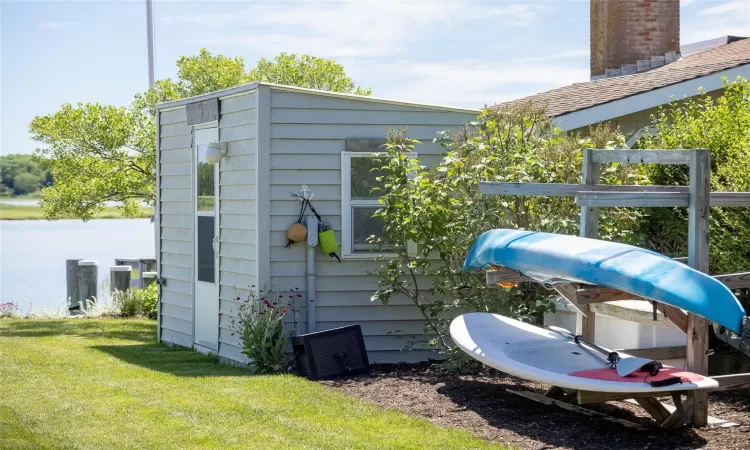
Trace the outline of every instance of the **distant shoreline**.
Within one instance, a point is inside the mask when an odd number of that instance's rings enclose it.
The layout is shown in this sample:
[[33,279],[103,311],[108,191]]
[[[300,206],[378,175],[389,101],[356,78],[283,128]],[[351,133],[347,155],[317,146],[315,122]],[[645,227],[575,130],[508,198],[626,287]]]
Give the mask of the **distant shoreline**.
[[[14,205],[11,203],[4,203],[0,201],[0,221],[23,220],[47,220],[44,216],[42,208],[37,205]],[[104,210],[97,214],[93,219],[127,219],[122,214],[119,208],[115,207],[105,207]],[[141,207],[140,212],[141,216],[137,218],[148,218],[153,215],[153,208],[149,207]],[[65,217],[59,219],[76,219],[76,217]]]

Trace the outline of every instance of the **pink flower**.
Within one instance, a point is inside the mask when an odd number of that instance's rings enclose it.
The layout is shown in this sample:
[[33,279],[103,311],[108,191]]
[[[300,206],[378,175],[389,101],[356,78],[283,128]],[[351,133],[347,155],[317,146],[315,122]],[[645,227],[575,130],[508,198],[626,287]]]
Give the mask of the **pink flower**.
[[237,301],[241,300],[241,298],[242,297],[238,296],[236,298]]
[[277,305],[277,302],[273,302],[272,305],[275,306]]
[[289,309],[288,311],[288,308],[285,308],[283,311],[284,314],[288,313]]
[[301,294],[297,294],[297,297],[300,298],[303,296]]

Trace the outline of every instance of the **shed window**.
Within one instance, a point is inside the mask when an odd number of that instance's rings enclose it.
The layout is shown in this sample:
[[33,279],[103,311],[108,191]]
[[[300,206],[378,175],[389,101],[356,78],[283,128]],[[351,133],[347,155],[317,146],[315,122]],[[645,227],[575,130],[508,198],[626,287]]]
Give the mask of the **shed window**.
[[352,258],[373,259],[375,255],[373,251],[377,246],[368,242],[371,236],[384,237],[382,219],[373,215],[380,207],[378,200],[381,194],[378,190],[382,185],[377,181],[377,177],[381,175],[379,168],[385,164],[383,157],[385,153],[342,152],[342,253],[344,258]]

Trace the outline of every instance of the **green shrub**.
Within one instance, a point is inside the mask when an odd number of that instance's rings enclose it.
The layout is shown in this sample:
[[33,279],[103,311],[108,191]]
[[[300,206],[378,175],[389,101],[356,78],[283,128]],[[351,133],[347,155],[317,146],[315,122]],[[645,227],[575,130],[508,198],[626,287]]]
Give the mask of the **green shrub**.
[[246,298],[236,297],[237,301],[241,302],[237,316],[233,323],[236,332],[242,345],[242,353],[250,360],[249,367],[256,374],[270,374],[281,373],[285,371],[285,353],[288,347],[288,338],[291,334],[290,330],[286,330],[284,325],[285,317],[294,310],[296,299],[301,296],[295,288],[287,292],[273,289],[266,291],[255,292],[254,288]]
[[145,289],[141,292],[143,304],[143,314],[148,318],[153,320],[157,320],[158,310],[158,286],[156,283],[152,283]]
[[[488,287],[482,272],[465,273],[460,270],[473,241],[482,233],[493,228],[518,228],[578,235],[579,227],[579,209],[572,198],[519,196],[481,195],[478,189],[479,181],[579,183],[581,175],[581,147],[610,148],[624,146],[624,140],[618,132],[603,126],[592,128],[589,138],[569,137],[553,127],[545,112],[529,104],[497,111],[485,110],[475,124],[454,135],[441,134],[447,153],[438,164],[426,168],[413,154],[420,142],[408,138],[405,130],[389,130],[378,190],[382,207],[375,215],[382,218],[385,236],[371,239],[384,250],[377,259],[381,262],[377,272],[379,289],[371,298],[387,304],[392,296],[405,297],[418,306],[426,321],[426,332],[437,349],[452,353],[446,329],[453,316],[466,311],[494,312],[532,321],[553,307],[546,299],[551,293],[538,284],[525,283],[509,288]],[[636,233],[641,217],[639,211],[612,209],[600,211],[601,238],[637,244],[641,237]],[[647,182],[645,176],[630,165],[604,167],[601,182],[609,184]]]
[[[638,144],[640,148],[662,148],[709,149],[711,153],[711,187],[713,191],[750,191],[750,82],[741,77],[731,83],[724,79],[725,88],[722,96],[713,96],[703,93],[696,98],[674,103],[660,110],[652,119],[655,135],[643,137]],[[710,272],[715,274],[750,271],[750,208],[710,208]],[[655,250],[673,256],[687,256],[687,230],[688,214],[686,208],[660,209],[650,210],[643,224],[643,230],[649,237],[648,245]],[[648,175],[655,185],[689,185],[689,168],[685,165],[654,165],[648,167]]]
[[112,293],[111,299],[115,314],[119,316],[128,318],[133,317],[140,317],[144,315],[144,307],[143,298],[140,290],[134,289],[129,289],[124,291],[116,290]]
[[111,297],[114,314],[121,317],[145,317],[153,320],[157,319],[158,289],[157,285],[153,282],[150,286],[143,290],[132,288],[125,291],[116,290]]

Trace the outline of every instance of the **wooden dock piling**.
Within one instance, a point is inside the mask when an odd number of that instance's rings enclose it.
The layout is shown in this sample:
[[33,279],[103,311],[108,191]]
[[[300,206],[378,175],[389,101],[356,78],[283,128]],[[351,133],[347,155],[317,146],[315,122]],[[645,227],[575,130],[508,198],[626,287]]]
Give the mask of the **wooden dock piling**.
[[[81,310],[85,310],[87,301],[98,298],[97,285],[98,287],[98,269],[97,262],[92,260],[82,260],[78,262],[78,297],[77,302]],[[75,306],[74,302],[71,306]]]
[[131,275],[132,267],[127,265],[122,265],[118,266],[114,266],[110,267],[110,292],[113,293],[116,291],[126,291],[130,289],[131,281]]
[[78,305],[79,300],[78,279],[78,262],[82,260],[80,257],[76,259],[70,259],[66,260],[66,301],[69,306],[73,306]]

